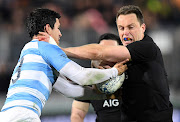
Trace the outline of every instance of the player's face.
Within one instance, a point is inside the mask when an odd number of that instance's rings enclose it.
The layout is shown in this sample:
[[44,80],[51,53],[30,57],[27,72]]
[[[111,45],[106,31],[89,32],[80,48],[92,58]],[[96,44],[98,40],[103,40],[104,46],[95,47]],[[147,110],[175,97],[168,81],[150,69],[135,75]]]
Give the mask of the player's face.
[[59,19],[56,18],[56,24],[55,22],[54,27],[51,31],[50,34],[54,40],[55,40],[58,45],[59,45],[59,41],[61,36],[62,36],[60,29],[60,23]]
[[144,36],[145,28],[146,27],[145,24],[140,25],[140,23],[137,18],[135,14],[129,14],[125,15],[120,15],[117,19],[117,26],[119,34],[119,36],[124,46],[126,46],[131,43],[135,41],[137,41],[142,40]]

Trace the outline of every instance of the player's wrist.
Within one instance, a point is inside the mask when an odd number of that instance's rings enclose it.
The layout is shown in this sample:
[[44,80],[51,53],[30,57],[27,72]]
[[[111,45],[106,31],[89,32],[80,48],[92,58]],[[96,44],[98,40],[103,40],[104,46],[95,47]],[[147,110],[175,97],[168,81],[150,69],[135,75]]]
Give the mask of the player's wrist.
[[115,77],[119,75],[119,70],[115,67],[111,68],[113,71],[113,77]]

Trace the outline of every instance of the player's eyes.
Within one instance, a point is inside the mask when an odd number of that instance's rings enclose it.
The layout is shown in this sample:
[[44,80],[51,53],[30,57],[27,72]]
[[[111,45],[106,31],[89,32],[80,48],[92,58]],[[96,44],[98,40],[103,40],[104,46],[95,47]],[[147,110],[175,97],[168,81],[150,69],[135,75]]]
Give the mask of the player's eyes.
[[131,26],[130,25],[129,29],[133,29],[135,27]]
[[119,27],[119,30],[124,30],[124,27]]

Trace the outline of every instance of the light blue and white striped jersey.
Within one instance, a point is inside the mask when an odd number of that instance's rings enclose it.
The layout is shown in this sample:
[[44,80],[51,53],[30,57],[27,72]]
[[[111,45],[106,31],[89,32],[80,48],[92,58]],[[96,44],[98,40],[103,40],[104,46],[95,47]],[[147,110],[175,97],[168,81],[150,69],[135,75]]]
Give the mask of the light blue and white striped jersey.
[[58,71],[67,64],[70,60],[66,55],[58,46],[50,44],[46,42],[40,41],[34,39],[25,45],[21,52],[21,54],[17,64],[13,72],[10,83],[6,100],[4,105],[2,109],[2,111],[4,111],[10,108],[20,106],[20,107],[24,107],[32,110],[38,114],[40,117],[42,109],[44,106],[46,101],[47,101],[52,90],[52,86],[55,82],[53,72],[51,67],[53,67]]

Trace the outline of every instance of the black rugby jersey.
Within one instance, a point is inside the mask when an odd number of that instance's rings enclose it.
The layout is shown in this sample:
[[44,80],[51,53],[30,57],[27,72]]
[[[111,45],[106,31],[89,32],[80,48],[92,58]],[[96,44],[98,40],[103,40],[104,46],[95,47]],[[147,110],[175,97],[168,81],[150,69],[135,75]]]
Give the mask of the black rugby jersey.
[[117,91],[116,94],[115,99],[99,100],[82,100],[84,101],[80,100],[83,102],[87,102],[91,104],[92,104],[93,107],[95,112],[96,112],[97,117],[96,118],[96,122],[121,122],[121,95],[120,91]]
[[142,39],[144,40],[134,42],[128,45],[127,46],[128,49],[130,53],[132,59],[131,64],[126,72],[127,76],[128,74],[128,79],[125,80],[123,84],[122,100],[123,100],[122,108],[124,117],[126,121],[135,120],[133,121],[142,122],[160,121],[165,122],[169,120],[171,121],[172,119],[172,105],[169,100],[169,94],[170,96],[166,71],[165,70],[162,55],[160,50],[158,46],[153,42],[152,38],[147,35]]

